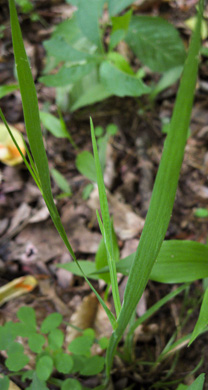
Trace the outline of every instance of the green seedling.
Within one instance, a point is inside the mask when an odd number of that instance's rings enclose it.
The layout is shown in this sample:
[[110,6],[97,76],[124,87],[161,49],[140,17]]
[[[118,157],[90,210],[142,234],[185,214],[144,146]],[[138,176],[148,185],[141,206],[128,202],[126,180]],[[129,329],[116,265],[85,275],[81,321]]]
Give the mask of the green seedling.
[[68,182],[60,172],[55,169],[51,169],[51,174],[54,180],[58,186],[62,191],[62,193],[57,196],[57,199],[60,199],[66,197],[70,197],[72,194],[71,188]]
[[[116,135],[118,130],[117,126],[113,124],[109,124],[106,128],[106,132],[101,126],[95,127],[95,134],[97,138],[98,152],[102,171],[103,175],[104,173],[106,162],[106,157],[107,145],[109,141],[112,136]],[[94,159],[92,154],[88,151],[83,151],[77,155],[76,161],[75,163],[78,170],[81,174],[94,183],[98,182],[97,181],[96,170]],[[87,199],[90,195],[90,194],[94,187],[93,185],[87,185],[83,191],[83,199]]]
[[194,213],[195,216],[199,218],[207,218],[208,216],[208,209],[204,208],[197,208]]
[[34,5],[31,0],[15,0],[16,3],[20,8],[21,13],[25,14],[29,14],[31,21],[36,21],[41,20],[41,19],[38,14],[34,11]]
[[5,25],[1,25],[3,26],[0,26],[0,38],[3,38],[4,36],[4,30],[6,29]]
[[0,88],[0,99],[9,94],[13,92],[18,89],[19,89],[19,88],[18,84],[10,84],[2,86]]
[[[94,292],[107,315],[112,326],[113,332],[108,345],[105,361],[105,382],[103,386],[105,388],[108,384],[114,357],[117,351],[117,347],[128,325],[132,325],[132,319],[135,314],[135,310],[154,268],[158,266],[158,259],[162,250],[170,250],[163,240],[165,236],[171,216],[186,142],[193,101],[199,61],[201,24],[204,5],[204,1],[200,0],[196,27],[192,37],[187,58],[185,64],[169,130],[166,138],[162,157],[156,179],[149,208],[137,251],[133,254],[123,302],[120,301],[117,277],[117,268],[120,262],[116,262],[115,249],[113,243],[112,223],[110,218],[106,193],[93,124],[91,119],[91,133],[97,182],[99,193],[101,213],[97,212],[97,218],[106,249],[108,266],[104,273],[109,272],[110,281],[115,309],[115,315],[109,308],[90,282],[81,263],[77,261],[76,256],[69,242],[53,199],[51,190],[49,169],[43,142],[39,117],[37,97],[30,67],[26,56],[20,28],[15,7],[14,0],[9,0],[11,21],[13,45],[22,100],[26,127],[31,153],[27,150],[29,161],[23,156],[24,161],[41,192],[49,211],[54,224],[81,274]],[[185,243],[186,251],[198,250],[201,257],[201,264],[203,268],[203,253],[204,255],[204,269],[207,269],[207,247],[193,242],[182,243],[178,241],[179,248],[176,242],[172,242],[172,262],[176,253],[182,256],[175,267],[178,275],[183,271],[180,283],[186,280],[185,269],[188,275],[192,266],[191,280],[201,279],[201,274],[193,276],[193,268],[197,270],[196,253],[183,263],[184,251],[180,252]],[[44,388],[44,382],[52,373],[52,356],[42,354],[44,372],[40,371],[43,364],[39,364],[33,379],[36,384],[31,389]],[[199,321],[195,329],[194,338],[202,331],[207,321],[202,303]],[[93,39],[93,43],[100,47],[100,35],[95,33],[99,28],[98,23],[88,31],[88,38]],[[16,354],[20,354],[22,363],[27,364],[21,346],[11,345],[12,360]],[[164,269],[163,278],[164,283],[174,283],[169,266],[163,265]],[[191,385],[193,389],[202,390],[204,377],[202,376]],[[41,332],[47,334],[57,329],[57,321],[55,328],[51,329],[51,325],[41,326]],[[18,147],[2,112],[0,112],[1,117],[11,135],[14,143]],[[96,7],[92,10],[96,16],[100,14],[100,2],[96,0]],[[14,341],[12,329],[9,329],[9,340]],[[51,338],[51,344],[56,344],[57,335]],[[34,330],[34,316],[31,316],[32,327]],[[111,11],[115,1],[109,1]],[[83,19],[83,14],[80,10],[79,18]],[[203,301],[207,304],[207,293]],[[68,384],[64,385],[62,390],[67,388]],[[24,325],[24,318],[20,318]],[[127,5],[126,1],[120,3]],[[158,277],[161,278],[161,270]],[[97,272],[102,273],[100,268]]]
[[52,133],[55,137],[60,138],[67,138],[72,145],[75,149],[77,148],[67,128],[60,111],[59,110],[59,114],[60,118],[59,119],[53,115],[49,113],[44,111],[40,111],[39,113],[41,122],[46,129]]
[[[30,307],[22,307],[17,311],[18,322],[8,322],[3,326],[0,327],[0,350],[6,351],[7,357],[5,363],[6,367],[10,372],[10,376],[20,376],[23,382],[27,379],[31,381],[31,385],[26,390],[31,390],[48,389],[47,383],[55,383],[61,390],[70,388],[69,385],[75,385],[72,388],[82,389],[81,383],[77,378],[78,376],[91,376],[96,375],[103,371],[104,367],[104,359],[102,356],[92,355],[91,350],[92,345],[97,342],[103,350],[107,348],[107,339],[103,338],[98,342],[95,338],[95,333],[93,329],[80,330],[81,335],[75,339],[64,350],[64,332],[59,328],[64,321],[60,313],[53,313],[44,319],[40,327],[37,326],[35,310]],[[30,357],[26,355],[23,345],[15,341],[17,337],[27,338],[27,344],[30,350]],[[9,381],[7,376],[0,377],[0,387],[5,390],[9,389]],[[64,380],[57,380],[52,376],[57,372],[63,375],[71,374],[72,378]],[[31,357],[35,359],[35,368],[27,370],[24,367],[30,363]],[[76,379],[72,377],[75,375]]]
[[[58,88],[58,100],[64,102],[62,109],[66,109],[65,98],[61,99],[61,94],[65,95],[67,84],[69,97],[68,108],[72,111],[84,106],[95,103],[114,95],[121,97],[127,96],[138,97],[145,94],[150,94],[153,99],[159,92],[173,83],[180,77],[186,55],[184,46],[176,29],[164,19],[158,17],[138,16],[133,16],[131,9],[121,16],[115,16],[118,12],[122,11],[134,1],[121,1],[118,6],[114,0],[108,0],[109,14],[109,20],[104,26],[100,21],[104,4],[104,0],[90,0],[89,4],[82,0],[74,2],[69,0],[68,3],[75,4],[78,9],[71,18],[63,22],[57,26],[51,38],[44,43],[47,54],[47,64],[40,81],[49,86]],[[154,72],[165,73],[158,85],[151,88],[142,80],[145,75],[143,66],[136,72],[125,57],[119,53],[118,46],[121,42],[125,42],[138,58],[142,65],[148,67]],[[104,36],[109,33],[110,28],[109,44],[104,46]],[[57,69],[55,75],[53,69]]]

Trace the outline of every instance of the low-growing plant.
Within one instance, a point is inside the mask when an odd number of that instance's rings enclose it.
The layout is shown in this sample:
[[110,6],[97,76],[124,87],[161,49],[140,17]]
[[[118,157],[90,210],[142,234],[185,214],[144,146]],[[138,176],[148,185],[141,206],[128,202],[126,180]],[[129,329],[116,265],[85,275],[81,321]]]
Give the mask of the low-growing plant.
[[[151,200],[144,227],[137,250],[134,254],[123,260],[116,262],[117,258],[116,248],[103,177],[92,119],[90,123],[97,182],[99,192],[101,216],[97,210],[97,217],[107,256],[107,267],[100,266],[95,268],[93,263],[78,261],[74,252],[68,240],[52,196],[48,164],[43,142],[40,123],[37,97],[31,72],[26,55],[14,2],[14,0],[9,0],[13,43],[16,64],[23,106],[26,128],[31,152],[27,150],[29,162],[22,153],[24,161],[41,192],[56,228],[75,262],[76,269],[85,279],[98,298],[106,313],[112,326],[113,332],[108,345],[105,361],[105,378],[102,388],[106,388],[110,377],[114,357],[119,342],[129,324],[129,331],[126,341],[126,361],[131,356],[132,340],[132,335],[137,326],[154,313],[165,303],[174,296],[174,292],[160,300],[141,317],[134,322],[135,310],[149,279],[160,281],[164,283],[179,283],[188,282],[208,276],[208,246],[199,243],[190,241],[164,241],[165,234],[171,217],[188,131],[197,75],[200,47],[200,31],[204,4],[203,0],[199,0],[197,23],[191,40],[188,54],[184,67],[180,85],[168,133],[166,138],[162,157],[155,182]],[[158,363],[182,345],[190,344],[202,333],[207,330],[208,318],[208,313],[206,309],[208,302],[208,293],[206,288],[200,312],[193,334],[185,335],[179,341],[174,337],[158,358]],[[95,289],[88,278],[99,277],[102,273],[109,275],[115,309],[115,313],[109,309],[105,302]],[[123,302],[120,301],[117,277],[117,270],[129,275],[124,294]],[[190,387],[180,385],[179,388],[202,390],[204,381],[204,374],[201,374]],[[49,356],[43,356],[45,362],[50,376],[53,363]],[[3,114],[0,110],[0,115],[18,149],[18,146],[10,130]],[[15,345],[13,354],[19,353],[22,348]],[[175,290],[177,294],[187,286],[182,286]],[[37,380],[31,389],[38,390]],[[50,342],[56,344],[55,337]],[[127,5],[126,0],[119,3]]]
[[38,14],[39,13],[36,13],[34,9],[34,5],[32,1],[30,0],[15,0],[16,3],[20,8],[21,13],[26,14],[28,14],[32,22],[33,21],[41,20],[41,19]]
[[[106,349],[109,340],[101,337],[100,341],[96,340],[94,330],[90,328],[83,330],[79,329],[81,335],[75,339],[67,346],[64,341],[64,332],[59,328],[63,323],[62,315],[58,313],[53,313],[47,316],[43,321],[40,327],[38,328],[34,309],[30,307],[22,307],[17,311],[18,322],[6,322],[0,329],[0,350],[5,351],[7,356],[5,364],[11,375],[0,378],[0,388],[4,389],[8,388],[10,376],[20,376],[24,383],[27,379],[32,381],[27,390],[38,390],[47,389],[47,383],[51,383],[57,385],[61,390],[74,389],[81,390],[82,388],[79,380],[77,379],[78,375],[85,376],[91,376],[96,375],[103,371],[104,367],[104,357],[97,355],[92,355],[91,350],[93,344],[98,343],[101,349]],[[26,338],[30,353],[30,358],[27,351],[25,353],[22,343],[15,341],[17,337]],[[62,380],[58,379],[54,376],[57,372],[63,375],[70,375],[69,378]],[[26,369],[32,360],[36,361],[32,363],[33,368]]]
[[[176,29],[167,21],[159,17],[153,17],[141,15],[133,17],[131,9],[121,16],[114,16],[134,2],[108,0],[109,20],[105,22],[100,21],[104,4],[104,0],[91,0],[87,2],[83,0],[76,1],[72,0],[66,1],[78,7],[72,18],[66,20],[57,26],[50,39],[44,42],[47,55],[47,61],[44,74],[39,80],[48,86],[57,88],[57,104],[64,109],[69,109],[73,111],[79,108],[102,100],[113,95],[121,97],[127,96],[138,97],[145,94],[150,94],[152,98],[173,83],[180,77],[186,55],[184,45]],[[127,47],[126,52],[131,49],[143,65],[149,68],[154,72],[162,73],[163,75],[158,85],[149,86],[142,80],[145,75],[144,67],[135,72],[131,66],[127,57],[119,52],[118,46],[122,41]],[[108,34],[108,41],[103,39]],[[69,94],[68,103],[65,103]]]

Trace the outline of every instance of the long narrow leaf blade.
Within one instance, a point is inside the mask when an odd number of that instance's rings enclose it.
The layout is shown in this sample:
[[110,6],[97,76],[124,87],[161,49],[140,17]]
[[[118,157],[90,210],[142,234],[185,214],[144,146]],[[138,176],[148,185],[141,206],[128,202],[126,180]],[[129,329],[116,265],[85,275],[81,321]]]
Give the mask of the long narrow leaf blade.
[[[77,259],[69,242],[53,199],[51,188],[49,168],[46,154],[43,142],[40,123],[38,104],[37,96],[33,79],[27,56],[25,50],[20,27],[15,6],[14,0],[9,0],[10,14],[12,33],[12,38],[16,65],[23,107],[26,128],[29,142],[33,158],[37,169],[41,187],[42,194],[49,211],[54,224],[71,255],[77,263]],[[106,312],[114,330],[117,326],[115,318],[107,306],[89,281],[78,263],[77,264],[82,274],[82,275],[88,283]]]
[[193,331],[191,337],[189,344],[189,347],[195,339],[206,329],[208,330],[208,288],[207,288],[204,295],[200,311],[199,316]]
[[148,281],[152,268],[157,257],[165,235],[170,219],[174,202],[181,166],[183,158],[194,95],[198,67],[200,46],[200,33],[204,2],[201,0],[199,4],[199,10],[196,28],[191,41],[188,56],[185,65],[175,105],[170,128],[164,147],[163,153],[153,191],[150,205],[141,237],[140,241],[130,273],[126,287],[124,297],[123,304],[118,321],[118,327],[111,337],[107,354],[107,375],[110,375],[110,369],[117,345],[132,315]]
[[[111,281],[113,298],[116,312],[117,316],[119,315],[121,308],[118,286],[116,270],[116,264],[114,256],[113,244],[112,235],[112,229],[109,211],[107,198],[102,171],[101,164],[100,164],[95,135],[92,119],[90,119],[91,129],[91,133],[93,148],[96,171],[97,180],[99,195],[100,204],[101,212],[103,220],[103,228],[101,228],[101,232],[105,235],[103,237],[106,247]],[[102,223],[98,213],[97,214],[99,224],[101,227]]]

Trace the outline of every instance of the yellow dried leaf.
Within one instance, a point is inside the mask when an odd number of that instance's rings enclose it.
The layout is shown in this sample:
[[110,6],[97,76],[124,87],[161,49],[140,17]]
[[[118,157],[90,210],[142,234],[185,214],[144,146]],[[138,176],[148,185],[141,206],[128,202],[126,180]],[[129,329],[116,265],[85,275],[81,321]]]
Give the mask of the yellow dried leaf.
[[21,390],[19,386],[17,386],[14,382],[10,381],[9,385],[9,389],[7,390]]
[[[16,165],[22,162],[22,158],[18,150],[12,140],[5,125],[2,122],[0,125],[0,161],[7,165],[12,166]],[[23,154],[25,155],[25,148],[23,140],[21,134],[17,129],[10,125],[10,129]]]
[[[202,22],[201,29],[201,37],[204,41],[208,36],[208,30],[207,23],[204,19]],[[185,21],[185,25],[193,31],[194,31],[197,19],[195,16],[190,18]]]
[[30,292],[36,287],[38,283],[36,279],[33,276],[29,275],[28,276],[24,276],[13,280],[0,288],[0,306],[6,302],[12,299],[22,295],[26,293]]

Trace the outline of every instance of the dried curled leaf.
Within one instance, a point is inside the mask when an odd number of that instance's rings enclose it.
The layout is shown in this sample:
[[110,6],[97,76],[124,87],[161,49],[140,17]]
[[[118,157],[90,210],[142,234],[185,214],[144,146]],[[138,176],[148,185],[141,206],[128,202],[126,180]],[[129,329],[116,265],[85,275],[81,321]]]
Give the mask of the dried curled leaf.
[[36,287],[38,283],[36,279],[33,276],[29,275],[28,276],[24,276],[13,280],[0,288],[0,306],[6,302],[23,294],[30,292]]
[[[11,138],[6,127],[2,122],[0,125],[0,161],[7,165],[12,166],[16,165],[22,162],[22,158],[19,152]],[[10,125],[10,129],[23,154],[26,155],[24,143],[20,132],[17,129]]]

